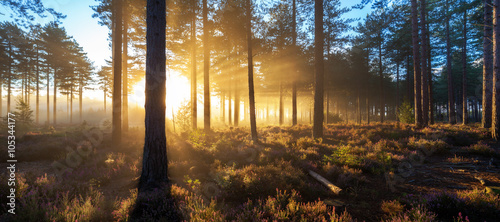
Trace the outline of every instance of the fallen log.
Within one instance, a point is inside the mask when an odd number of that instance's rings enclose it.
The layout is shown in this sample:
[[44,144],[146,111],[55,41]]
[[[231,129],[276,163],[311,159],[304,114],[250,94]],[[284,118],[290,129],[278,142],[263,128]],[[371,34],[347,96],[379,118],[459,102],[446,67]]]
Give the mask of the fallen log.
[[342,189],[336,186],[326,179],[320,175],[310,170],[308,171],[310,175],[324,185],[328,188],[333,192],[336,194],[339,194]]

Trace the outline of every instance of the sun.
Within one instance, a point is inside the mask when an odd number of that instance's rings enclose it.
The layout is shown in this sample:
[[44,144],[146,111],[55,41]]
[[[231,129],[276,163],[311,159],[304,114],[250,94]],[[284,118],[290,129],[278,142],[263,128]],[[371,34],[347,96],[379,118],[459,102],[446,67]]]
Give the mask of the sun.
[[[166,90],[167,88],[166,97],[166,113],[167,117],[172,117],[172,110],[176,114],[179,108],[183,105],[190,100],[190,84],[188,78],[184,76],[177,72],[167,71],[167,75]],[[145,101],[145,79],[143,79],[133,86],[132,92],[129,96],[129,103],[136,104],[141,107],[144,107]]]

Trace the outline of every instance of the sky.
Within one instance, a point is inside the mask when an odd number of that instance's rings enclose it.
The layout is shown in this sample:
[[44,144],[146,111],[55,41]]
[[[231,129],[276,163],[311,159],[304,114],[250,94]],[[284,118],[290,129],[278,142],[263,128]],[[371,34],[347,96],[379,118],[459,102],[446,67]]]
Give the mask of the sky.
[[[87,54],[88,58],[92,61],[97,69],[101,66],[106,65],[105,60],[111,58],[111,49],[109,48],[108,35],[108,27],[100,26],[97,18],[92,18],[93,10],[89,7],[99,3],[94,0],[42,0],[42,3],[48,8],[52,8],[58,12],[62,13],[67,16],[62,22],[62,26],[66,29],[67,34],[75,39]],[[364,18],[370,10],[369,6],[362,10],[353,10],[344,16],[351,18]],[[143,103],[143,95],[143,89],[139,86],[134,88],[138,98],[130,97],[132,103]],[[6,20],[10,21],[9,14],[11,13],[10,9],[4,6],[0,6],[0,21]],[[94,91],[85,92],[86,99],[100,99],[102,92]],[[342,6],[346,8],[359,3],[363,0],[341,0]],[[46,18],[37,18],[35,22],[43,25],[54,20],[50,15]],[[185,77],[177,76],[183,79],[171,79],[171,81],[186,81]],[[189,99],[189,90],[184,93]],[[182,103],[182,100],[177,103]]]
[[[75,39],[83,48],[88,54],[89,59],[94,62],[94,66],[99,67],[105,64],[105,59],[109,59],[111,55],[111,51],[109,47],[108,38],[108,31],[107,27],[100,26],[97,19],[92,18],[93,11],[89,6],[99,4],[94,0],[42,0],[43,4],[48,8],[52,8],[64,14],[68,17],[62,20],[62,26],[66,29],[67,33]],[[347,14],[346,17],[359,17],[363,18],[370,11],[369,6],[362,10],[354,10]],[[0,15],[0,20],[8,20],[9,9],[0,6],[0,13],[6,14],[4,16]],[[361,2],[361,0],[342,0],[342,5],[348,7]],[[37,22],[44,24],[53,20],[50,16],[48,18],[42,19],[38,18]]]

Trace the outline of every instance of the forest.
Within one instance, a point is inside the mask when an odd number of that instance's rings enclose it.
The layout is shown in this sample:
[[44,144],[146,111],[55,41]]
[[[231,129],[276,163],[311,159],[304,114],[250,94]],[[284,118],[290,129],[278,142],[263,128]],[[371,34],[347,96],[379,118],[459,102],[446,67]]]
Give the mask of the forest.
[[0,152],[2,156],[0,178],[0,221],[395,221],[497,221],[500,216],[500,48],[500,0],[100,0],[82,0],[77,3],[63,0],[2,0],[0,5]]

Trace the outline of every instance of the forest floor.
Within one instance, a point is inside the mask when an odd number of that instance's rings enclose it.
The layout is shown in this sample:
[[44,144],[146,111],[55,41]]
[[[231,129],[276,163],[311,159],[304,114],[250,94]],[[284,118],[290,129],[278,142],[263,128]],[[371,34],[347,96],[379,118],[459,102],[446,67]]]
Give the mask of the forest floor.
[[[500,217],[500,145],[490,139],[489,133],[477,125],[466,126],[439,124],[417,130],[411,125],[390,123],[366,125],[342,124],[326,125],[324,140],[310,139],[311,127],[303,125],[291,127],[263,127],[259,129],[260,142],[254,145],[246,128],[232,128],[213,132],[193,131],[180,134],[167,133],[170,186],[164,189],[138,195],[136,188],[142,162],[143,129],[133,128],[126,133],[122,145],[112,146],[107,130],[85,126],[67,127],[55,130],[43,129],[28,133],[17,139],[16,216],[9,214],[4,203],[0,209],[0,221],[125,221],[132,220],[155,221],[185,220],[190,221],[296,221],[300,220],[313,221],[493,221]],[[309,171],[315,172],[342,189],[338,195],[334,193],[309,175]],[[0,193],[4,202],[10,187],[1,182]],[[8,174],[5,169],[0,175],[3,181],[7,181]],[[1,135],[0,143],[7,143],[6,135]],[[1,156],[6,157],[7,152],[2,145]],[[0,163],[0,168],[7,169],[8,163]]]

